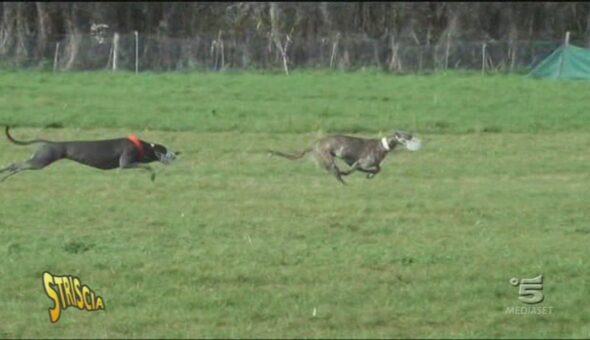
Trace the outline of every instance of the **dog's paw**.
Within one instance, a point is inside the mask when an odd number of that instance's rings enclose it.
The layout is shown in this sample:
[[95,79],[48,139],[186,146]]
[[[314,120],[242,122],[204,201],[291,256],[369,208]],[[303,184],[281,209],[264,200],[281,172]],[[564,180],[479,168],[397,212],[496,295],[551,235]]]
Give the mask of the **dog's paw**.
[[374,178],[375,174],[367,174],[366,178],[369,179],[370,179]]

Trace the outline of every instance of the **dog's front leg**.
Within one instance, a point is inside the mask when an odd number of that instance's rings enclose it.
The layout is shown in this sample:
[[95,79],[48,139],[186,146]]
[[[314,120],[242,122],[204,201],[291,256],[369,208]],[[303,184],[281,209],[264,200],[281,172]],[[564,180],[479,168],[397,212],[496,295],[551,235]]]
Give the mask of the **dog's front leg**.
[[154,182],[156,177],[156,174],[152,167],[146,164],[138,163],[132,163],[124,167],[121,167],[121,169],[140,169],[148,171],[150,174],[150,178],[152,182]]
[[376,165],[374,169],[375,170],[369,170],[367,176],[368,179],[371,179],[381,171],[381,169],[379,165]]
[[372,178],[382,170],[378,164],[376,165],[375,165],[371,168],[366,169],[364,168],[358,168],[358,170],[363,172],[367,173],[367,174],[366,178],[370,179]]
[[348,176],[349,175],[355,171],[359,170],[360,168],[358,164],[358,161],[357,161],[352,164],[350,169],[346,171],[341,171],[340,174],[344,176]]
[[156,174],[152,167],[146,164],[141,163],[131,162],[131,156],[127,154],[123,154],[125,155],[122,155],[119,161],[119,168],[122,169],[141,169],[150,172],[150,178],[152,182],[155,181]]
[[372,178],[381,171],[379,164],[367,167],[366,168],[357,161],[352,164],[350,170],[341,172],[342,175],[348,175],[354,172],[355,171],[360,171],[366,173],[367,173],[367,178],[371,179]]

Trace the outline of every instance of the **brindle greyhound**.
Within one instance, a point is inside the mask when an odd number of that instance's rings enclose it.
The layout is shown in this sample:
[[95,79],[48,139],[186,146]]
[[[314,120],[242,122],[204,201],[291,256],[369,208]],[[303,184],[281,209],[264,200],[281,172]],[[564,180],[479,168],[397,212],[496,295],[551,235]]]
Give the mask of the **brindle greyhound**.
[[[288,154],[277,151],[269,150],[269,154],[284,157],[288,159],[295,160],[299,159],[311,152],[319,164],[335,176],[342,184],[346,184],[342,177],[350,174],[357,170],[363,172],[367,173],[367,178],[372,178],[381,171],[380,164],[385,158],[389,152],[395,148],[398,144],[402,144],[408,149],[414,151],[418,150],[421,146],[420,141],[408,133],[399,131],[390,136],[379,139],[368,139],[342,135],[337,135],[325,137],[316,141],[311,147],[297,154]],[[335,159],[338,158],[343,159],[351,168],[347,171],[341,171],[336,164]]]
[[32,156],[29,160],[19,163],[14,163],[3,169],[0,169],[0,173],[8,171],[8,174],[1,178],[0,182],[25,170],[39,170],[61,159],[69,159],[85,165],[104,170],[115,169],[113,168],[128,169],[137,168],[149,171],[151,175],[151,181],[155,180],[156,173],[147,163],[158,161],[168,165],[181,153],[168,151],[163,145],[148,143],[139,139],[135,135],[131,135],[127,138],[93,141],[78,141],[54,142],[42,139],[37,139],[29,141],[19,141],[14,139],[9,132],[10,127],[6,126],[5,132],[8,139],[13,143],[19,145],[28,145],[38,143],[43,143]]

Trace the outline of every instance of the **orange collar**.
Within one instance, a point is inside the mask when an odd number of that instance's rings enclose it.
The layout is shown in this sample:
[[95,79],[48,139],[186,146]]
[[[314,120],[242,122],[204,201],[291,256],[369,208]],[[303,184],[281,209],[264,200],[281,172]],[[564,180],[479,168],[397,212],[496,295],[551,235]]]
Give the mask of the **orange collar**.
[[139,161],[143,160],[144,154],[144,149],[143,144],[135,134],[132,134],[128,136],[128,140],[132,142],[134,145],[138,153],[139,157]]

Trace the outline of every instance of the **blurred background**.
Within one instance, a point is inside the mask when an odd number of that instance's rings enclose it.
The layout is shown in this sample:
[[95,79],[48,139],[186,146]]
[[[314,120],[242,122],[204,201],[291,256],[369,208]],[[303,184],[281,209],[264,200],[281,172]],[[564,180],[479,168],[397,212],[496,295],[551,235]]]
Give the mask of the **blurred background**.
[[529,69],[563,43],[565,33],[571,30],[571,43],[586,48],[590,43],[590,3],[540,2],[469,2],[463,3],[425,2],[391,3],[349,2],[345,3],[323,2],[306,3],[286,2],[152,2],[148,3],[134,2],[108,3],[104,2],[2,2],[0,6],[0,66],[7,68],[32,68],[60,70],[92,70],[109,69],[139,71],[257,69],[286,71],[297,68],[350,70],[370,68],[399,73],[428,72],[449,69],[481,70],[487,72],[521,72]]

